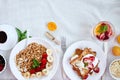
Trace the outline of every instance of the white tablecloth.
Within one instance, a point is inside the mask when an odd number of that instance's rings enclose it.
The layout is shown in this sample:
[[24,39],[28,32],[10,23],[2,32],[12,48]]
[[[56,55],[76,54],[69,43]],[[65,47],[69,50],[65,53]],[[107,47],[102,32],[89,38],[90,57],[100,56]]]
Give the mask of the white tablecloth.
[[[92,27],[93,27],[100,21],[110,21],[114,26],[116,30],[116,34],[119,34],[120,32],[120,0],[0,0],[0,24],[9,24],[19,28],[22,30],[30,29],[30,33],[32,36],[44,38],[46,39],[46,37],[44,35],[45,32],[48,31],[46,25],[49,21],[53,21],[57,23],[58,29],[54,32],[51,33],[58,38],[62,37],[60,36],[65,36],[67,40],[67,47],[68,47],[73,43],[76,41],[81,40],[89,40],[94,41],[94,40],[91,35],[91,33]],[[9,66],[9,62],[8,62],[8,66],[6,70],[3,74],[0,74],[0,80],[14,80],[15,78],[10,71]],[[115,57],[112,55],[110,50],[109,51],[108,56],[108,60],[107,67],[109,66],[109,64],[114,58],[118,58],[120,57]],[[107,68],[107,69],[106,73],[104,77],[105,79],[103,80],[113,80],[110,76]],[[1,51],[1,53],[3,53],[7,59],[7,62],[9,59],[10,50],[5,52]],[[58,71],[54,78],[56,80],[62,80],[58,74],[60,73]],[[109,42],[109,50],[114,44],[119,45],[116,43],[110,43],[116,41],[112,40],[113,41]]]

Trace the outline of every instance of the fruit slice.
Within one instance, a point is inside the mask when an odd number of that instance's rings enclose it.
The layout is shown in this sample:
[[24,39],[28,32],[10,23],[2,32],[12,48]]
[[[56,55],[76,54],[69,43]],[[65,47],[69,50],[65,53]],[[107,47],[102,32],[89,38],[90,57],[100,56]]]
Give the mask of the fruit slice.
[[101,24],[98,24],[95,29],[94,32],[95,35],[100,35],[99,31],[101,27]]
[[47,58],[48,62],[53,62],[53,57],[52,56],[48,56]]
[[108,33],[108,36],[111,36],[112,34],[112,30],[110,25],[108,24],[107,23],[108,27],[108,31],[107,29]]
[[120,35],[118,35],[117,38],[116,38],[118,43],[120,44]]
[[55,31],[57,28],[57,26],[55,22],[49,22],[47,25],[49,30],[51,31]]
[[120,47],[119,46],[115,46],[112,48],[112,52],[114,56],[120,56]]
[[46,52],[48,55],[52,55],[52,50],[51,49],[47,49]]
[[45,70],[42,70],[43,75],[48,75],[49,71],[48,69],[43,69]]

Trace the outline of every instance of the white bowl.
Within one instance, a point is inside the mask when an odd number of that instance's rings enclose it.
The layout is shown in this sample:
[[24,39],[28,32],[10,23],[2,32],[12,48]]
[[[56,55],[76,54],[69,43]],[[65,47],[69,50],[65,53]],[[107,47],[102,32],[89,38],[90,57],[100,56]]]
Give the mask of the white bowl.
[[113,78],[116,80],[120,80],[120,78],[114,76],[111,71],[110,68],[112,64],[116,61],[120,61],[120,59],[116,59],[112,61],[109,66],[109,70],[110,74],[112,77]]
[[3,53],[0,53],[0,54],[3,58],[5,62],[5,63],[4,67],[2,71],[0,71],[0,74],[4,72],[6,68],[6,63],[7,65],[5,57],[1,54]]
[[4,25],[0,25],[0,31],[1,31],[5,32],[7,36],[7,40],[3,43],[0,43],[0,50],[7,50],[11,49],[15,46],[18,41],[18,37],[15,27],[14,27],[10,25],[2,24]]

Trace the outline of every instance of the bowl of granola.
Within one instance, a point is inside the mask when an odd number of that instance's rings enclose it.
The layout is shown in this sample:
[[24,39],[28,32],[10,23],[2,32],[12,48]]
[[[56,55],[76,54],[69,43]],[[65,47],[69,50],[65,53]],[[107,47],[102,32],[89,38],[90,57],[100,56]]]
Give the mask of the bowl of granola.
[[[50,46],[52,45],[46,41],[39,38],[30,38],[27,40],[28,39],[23,40],[16,45],[13,49],[11,53],[9,62],[10,64],[10,68],[14,76],[19,80],[34,80],[32,79],[36,80],[40,79],[41,80],[50,80],[54,75],[57,69],[58,63],[57,57],[54,47]],[[26,40],[28,44],[26,46]]]
[[114,60],[110,63],[109,70],[110,74],[112,77],[113,78],[117,80],[120,80],[120,59],[116,59]]

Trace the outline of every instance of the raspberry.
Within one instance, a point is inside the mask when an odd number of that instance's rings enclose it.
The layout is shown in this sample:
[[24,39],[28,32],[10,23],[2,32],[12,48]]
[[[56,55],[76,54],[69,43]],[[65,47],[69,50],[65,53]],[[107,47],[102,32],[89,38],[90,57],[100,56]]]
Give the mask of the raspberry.
[[38,72],[42,70],[42,67],[40,66],[36,68],[35,71]]
[[35,69],[31,69],[29,72],[31,73],[29,74],[32,74],[36,73]]
[[47,55],[48,56],[46,52],[45,51],[42,55],[42,59],[43,58],[47,59]]
[[48,60],[44,58],[41,60],[41,64],[42,64],[46,65],[47,61]]

